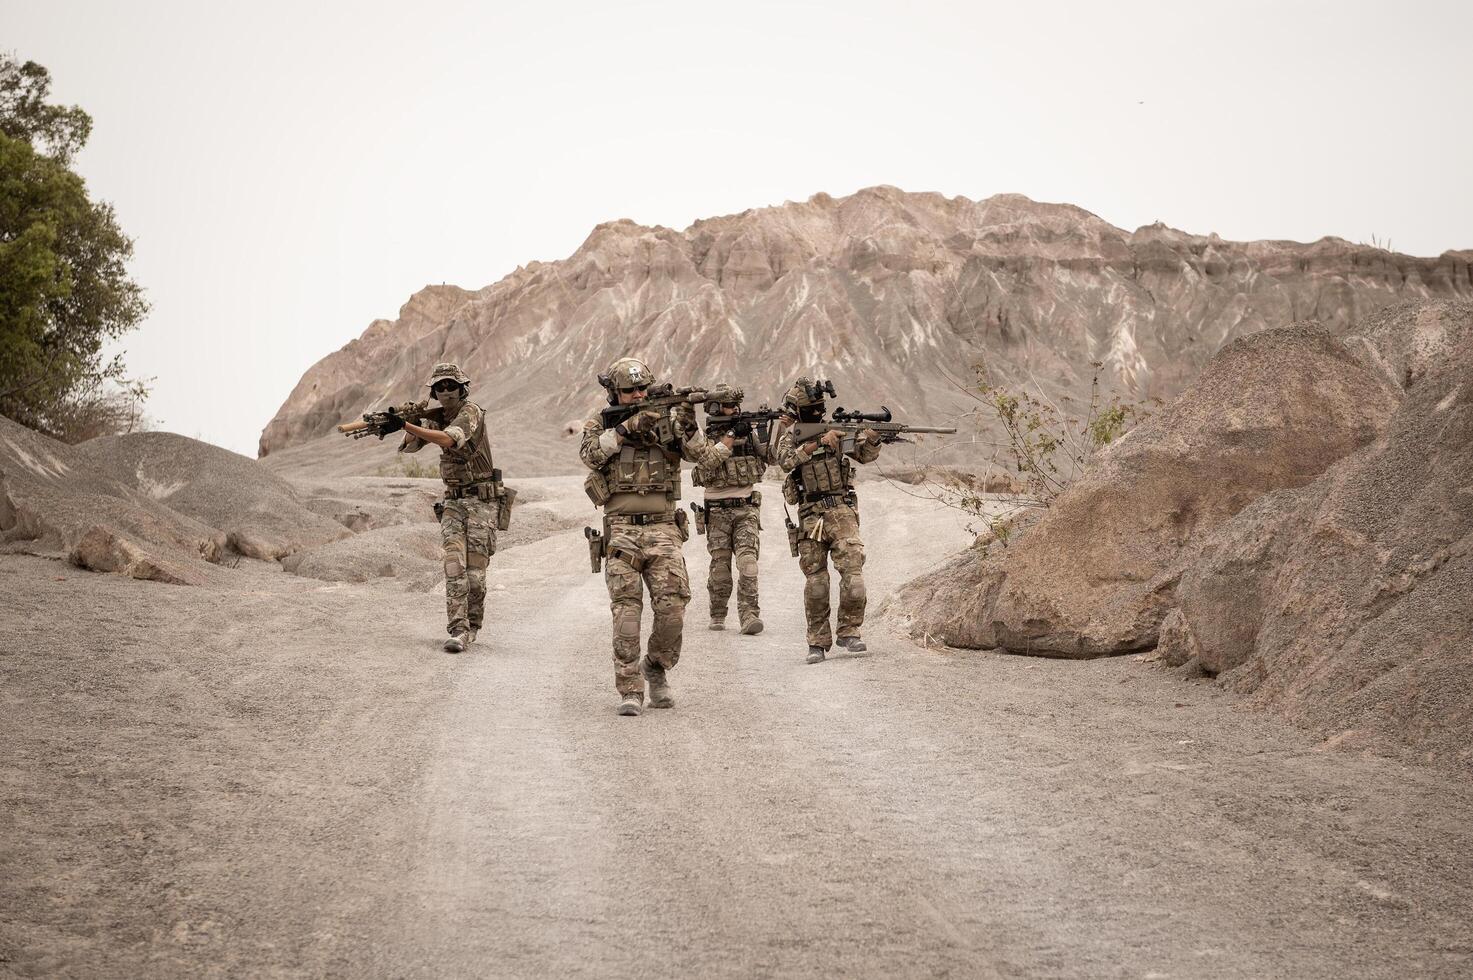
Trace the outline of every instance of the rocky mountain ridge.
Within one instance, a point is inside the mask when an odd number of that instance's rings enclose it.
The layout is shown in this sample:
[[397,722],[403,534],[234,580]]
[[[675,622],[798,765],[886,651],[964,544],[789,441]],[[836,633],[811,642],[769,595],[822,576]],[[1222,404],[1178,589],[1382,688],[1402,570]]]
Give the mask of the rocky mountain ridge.
[[1086,393],[1098,362],[1103,386],[1131,396],[1174,396],[1220,347],[1237,337],[1310,317],[1337,331],[1373,311],[1406,299],[1473,299],[1473,251],[1421,259],[1328,237],[1310,244],[1278,241],[1233,242],[1153,224],[1128,233],[1082,209],[1004,193],[981,201],[879,187],[698,221],[683,232],[621,220],[600,224],[574,254],[557,262],[532,262],[486,288],[428,287],[413,296],[394,321],[375,320],[363,335],[311,367],[260,436],[261,456],[325,435],[338,422],[418,393],[432,363],[454,359],[478,382],[474,396],[503,423],[553,433],[601,403],[594,376],[616,357],[630,352],[648,360],[658,373],[682,383],[731,382],[746,386],[750,403],[773,399],[799,373],[831,377],[846,407],[889,407],[932,423],[964,413],[971,403],[960,389],[982,364],[996,382],[1034,384],[1051,398]]

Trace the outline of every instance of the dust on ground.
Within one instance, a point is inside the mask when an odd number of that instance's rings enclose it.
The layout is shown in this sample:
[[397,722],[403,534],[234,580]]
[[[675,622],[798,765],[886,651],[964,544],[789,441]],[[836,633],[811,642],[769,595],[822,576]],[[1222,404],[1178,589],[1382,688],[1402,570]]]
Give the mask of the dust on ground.
[[[1328,750],[1272,718],[1238,711],[1230,695],[1134,658],[1075,663],[926,648],[871,630],[869,652],[805,666],[799,572],[786,550],[777,493],[764,504],[763,635],[706,632],[702,539],[686,545],[694,592],[673,711],[615,717],[606,595],[575,521],[593,516],[574,477],[520,480],[559,525],[492,558],[487,631],[467,655],[443,655],[444,600],[392,577],[354,584],[293,576],[274,563],[243,559],[223,584],[177,587],[85,572],[45,557],[0,555],[0,864],[0,974],[19,976],[858,976],[1459,977],[1473,968],[1473,788],[1440,771]],[[880,482],[862,487],[871,605],[966,543],[960,517]]]

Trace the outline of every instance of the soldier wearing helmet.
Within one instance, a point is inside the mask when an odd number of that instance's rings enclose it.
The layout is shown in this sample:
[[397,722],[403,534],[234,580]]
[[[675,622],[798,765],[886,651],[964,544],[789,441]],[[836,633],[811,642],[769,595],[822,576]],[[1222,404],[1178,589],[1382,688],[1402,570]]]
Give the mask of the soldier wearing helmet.
[[505,488],[493,463],[484,409],[468,400],[469,378],[453,363],[436,364],[426,385],[441,407],[444,425],[404,423],[405,436],[399,452],[415,453],[429,443],[440,447],[440,474],[445,486],[444,498],[435,508],[441,527],[449,638],[443,643],[446,651],[460,653],[474,641],[483,624],[486,574],[490,556],[495,553],[498,524],[505,528],[514,492]]
[[[854,462],[869,463],[879,456],[880,439],[873,430],[864,430],[850,455],[841,454],[839,432],[828,432],[821,438],[796,445],[790,428],[775,434],[774,461],[788,473],[783,485],[784,500],[798,506],[799,531],[798,558],[805,577],[804,604],[807,623],[808,664],[823,662],[834,641],[830,623],[831,584],[828,565],[831,560],[840,577],[837,628],[837,645],[857,652],[867,649],[860,636],[867,599],[862,573],[865,558],[854,486]],[[824,395],[834,396],[833,384],[804,378],[799,378],[782,400],[789,419],[797,421],[821,421],[825,411]]]
[[[732,566],[734,557],[738,580],[736,591],[741,634],[754,635],[763,631],[758,594],[758,562],[760,550],[760,492],[753,489],[767,467],[768,447],[759,443],[750,425],[732,429],[734,440],[732,455],[722,462],[695,466],[692,473],[692,485],[704,487],[704,508],[692,503],[692,509],[704,514],[706,542],[711,561],[708,578],[710,629],[723,631],[733,587]],[[744,394],[742,389],[723,384],[711,389],[704,404],[708,433],[718,430],[723,417],[737,414]]]
[[[648,408],[607,429],[601,414],[588,419],[583,427],[579,456],[590,471],[584,487],[595,506],[603,508],[604,574],[610,599],[615,688],[620,697],[619,715],[636,716],[643,712],[646,683],[650,708],[674,707],[666,673],[678,663],[682,640],[684,610],[691,594],[681,546],[688,536],[685,512],[678,509],[681,459],[700,465],[718,465],[731,455],[732,436],[713,444],[695,426],[692,412],[687,404],[671,412],[674,436],[670,444],[655,441],[663,413]],[[610,405],[634,406],[644,401],[655,378],[645,362],[627,356],[616,361],[599,380],[607,391]],[[653,622],[643,658],[639,653],[644,591],[648,590]]]

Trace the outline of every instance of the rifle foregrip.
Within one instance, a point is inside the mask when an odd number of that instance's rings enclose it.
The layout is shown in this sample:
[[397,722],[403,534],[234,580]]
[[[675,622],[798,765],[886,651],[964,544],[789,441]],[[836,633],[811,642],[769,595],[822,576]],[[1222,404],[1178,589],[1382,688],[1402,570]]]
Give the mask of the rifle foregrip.
[[336,426],[336,430],[342,433],[349,434],[369,428],[370,424],[368,421],[360,419],[352,422],[340,424]]

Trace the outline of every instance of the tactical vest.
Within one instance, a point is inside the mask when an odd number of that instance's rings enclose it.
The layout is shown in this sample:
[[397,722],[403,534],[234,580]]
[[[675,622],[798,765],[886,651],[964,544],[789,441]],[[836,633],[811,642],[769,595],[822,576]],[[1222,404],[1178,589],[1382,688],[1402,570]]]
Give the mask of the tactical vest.
[[703,467],[697,467],[692,474],[692,485],[715,489],[723,489],[733,487],[750,486],[760,481],[766,469],[766,461],[757,454],[757,449],[749,438],[707,478],[702,478]]
[[821,448],[814,457],[794,468],[790,474],[802,494],[840,495],[848,492],[853,487],[853,464],[849,458]]
[[453,488],[492,479],[494,464],[488,436],[485,410],[481,409],[479,413],[480,420],[473,433],[468,434],[467,440],[463,447],[443,448],[440,455],[440,476],[448,487]]

